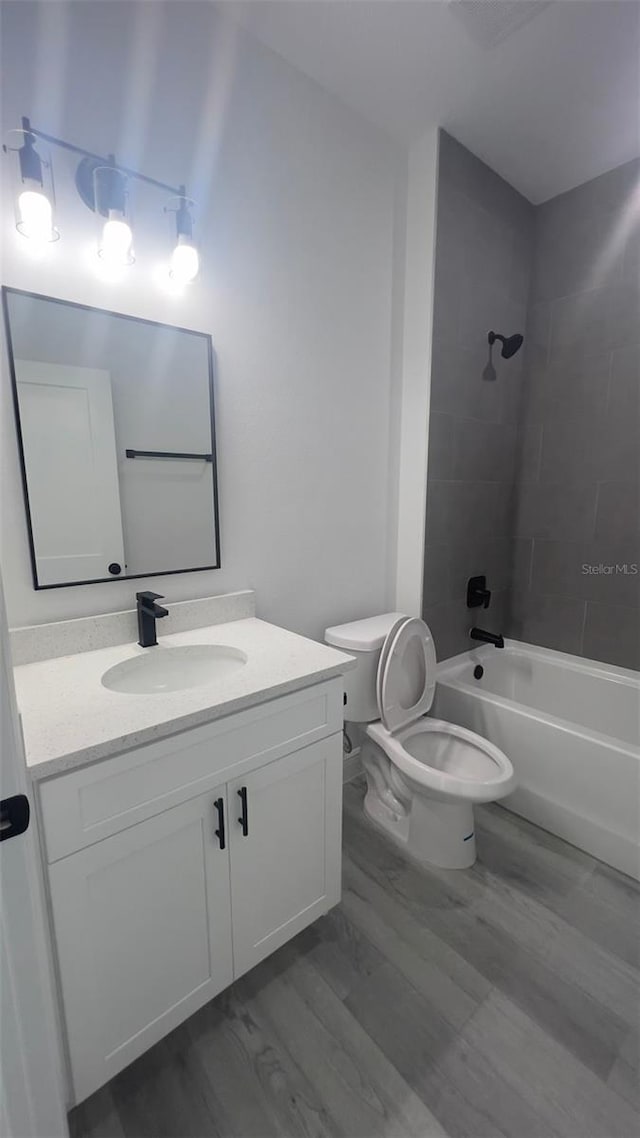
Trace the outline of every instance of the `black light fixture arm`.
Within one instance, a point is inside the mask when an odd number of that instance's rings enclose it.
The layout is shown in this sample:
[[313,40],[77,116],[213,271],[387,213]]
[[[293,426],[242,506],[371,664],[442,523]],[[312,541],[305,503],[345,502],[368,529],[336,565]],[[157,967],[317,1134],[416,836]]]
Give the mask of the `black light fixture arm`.
[[111,166],[130,177],[184,199],[187,188],[183,185],[176,187],[149,176],[141,172],[117,163],[112,155],[106,157],[89,151],[84,148],[60,138],[46,133],[33,127],[28,117],[22,116],[22,130],[34,138],[39,138],[49,144],[79,155],[104,166]]

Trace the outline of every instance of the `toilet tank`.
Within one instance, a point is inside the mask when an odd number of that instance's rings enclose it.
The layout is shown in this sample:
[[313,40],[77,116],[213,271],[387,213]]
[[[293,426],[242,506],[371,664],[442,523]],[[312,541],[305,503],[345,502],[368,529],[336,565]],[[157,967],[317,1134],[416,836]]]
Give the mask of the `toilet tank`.
[[376,675],[381,650],[389,631],[404,614],[391,612],[328,628],[325,632],[325,643],[343,649],[356,658],[357,666],[344,674],[346,701],[344,716],[346,720],[359,723],[372,722],[380,718],[376,694]]

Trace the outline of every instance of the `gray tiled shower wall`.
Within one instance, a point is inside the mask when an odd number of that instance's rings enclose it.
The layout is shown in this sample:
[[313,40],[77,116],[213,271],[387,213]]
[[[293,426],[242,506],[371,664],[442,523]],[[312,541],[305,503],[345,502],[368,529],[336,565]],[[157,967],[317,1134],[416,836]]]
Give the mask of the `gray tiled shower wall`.
[[[507,622],[514,528],[514,489],[518,458],[518,423],[524,390],[524,352],[505,362],[493,351],[494,379],[483,374],[489,358],[487,332],[491,329],[505,333],[525,330],[534,237],[534,210],[529,202],[449,135],[441,131],[436,251],[424,599],[424,617],[432,630],[440,659],[469,648],[468,630],[473,620],[492,630],[503,631]],[[467,610],[465,600],[467,578],[485,572],[493,594],[490,610]]]
[[516,638],[640,670],[640,160],[635,160],[538,207],[535,212],[535,251],[528,323],[525,396],[521,420],[523,446],[519,457],[514,536],[517,570],[513,578],[509,632]]
[[[640,375],[640,161],[632,162],[535,208],[449,135],[441,134],[425,570],[424,615],[433,630],[440,659],[468,649],[471,622],[536,644],[640,669]],[[508,362],[495,357],[496,379],[482,377],[488,354],[485,334],[491,328],[506,333],[526,331],[525,348]],[[494,595],[489,610],[467,610],[464,597],[467,577],[484,571]]]

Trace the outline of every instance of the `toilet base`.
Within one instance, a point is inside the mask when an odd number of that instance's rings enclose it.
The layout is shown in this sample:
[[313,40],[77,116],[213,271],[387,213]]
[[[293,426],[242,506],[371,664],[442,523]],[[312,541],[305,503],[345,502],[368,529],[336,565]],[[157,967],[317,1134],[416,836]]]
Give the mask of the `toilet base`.
[[412,804],[408,848],[414,858],[442,868],[459,869],[472,867],[476,859],[476,848],[473,809],[470,803],[452,803],[430,798],[421,794],[414,794]]
[[422,801],[415,810],[416,802],[412,803],[411,812],[407,819],[392,819],[378,809],[376,798],[368,793],[365,797],[364,812],[371,822],[384,833],[413,860],[423,864],[446,869],[460,869],[469,868],[476,862],[476,847],[472,807],[430,800],[424,810]]
[[420,863],[447,869],[471,868],[477,858],[472,804],[468,802],[454,802],[429,797],[423,793],[414,791],[377,749],[365,746],[362,752],[367,784],[364,808],[366,816],[414,860]]

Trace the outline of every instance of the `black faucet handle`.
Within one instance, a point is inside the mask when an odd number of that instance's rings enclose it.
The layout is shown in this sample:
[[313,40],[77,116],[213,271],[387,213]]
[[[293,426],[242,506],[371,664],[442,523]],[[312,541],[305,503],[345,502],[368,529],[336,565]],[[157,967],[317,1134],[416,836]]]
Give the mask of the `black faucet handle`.
[[491,592],[486,586],[486,578],[483,574],[469,578],[467,589],[467,607],[471,608],[480,607],[488,608],[490,603],[491,596]]
[[155,600],[164,599],[163,595],[150,591],[141,591],[136,593],[136,599],[140,602],[146,602],[153,603]]

